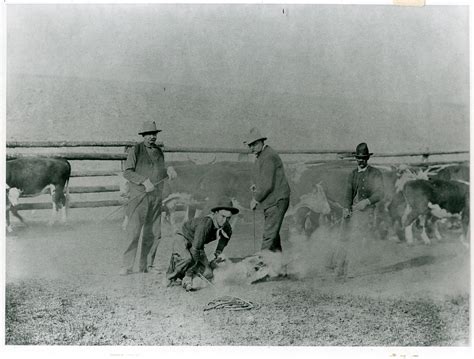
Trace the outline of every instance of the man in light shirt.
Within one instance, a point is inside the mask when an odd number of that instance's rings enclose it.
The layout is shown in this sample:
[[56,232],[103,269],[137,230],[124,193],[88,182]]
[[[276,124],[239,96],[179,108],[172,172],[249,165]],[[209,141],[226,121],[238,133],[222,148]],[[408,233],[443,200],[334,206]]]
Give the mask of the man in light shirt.
[[162,196],[164,180],[168,178],[172,179],[176,177],[176,173],[171,166],[166,171],[163,151],[156,145],[157,133],[161,131],[157,129],[155,122],[144,122],[141,130],[138,134],[143,137],[143,141],[133,146],[128,153],[124,168],[123,176],[129,183],[129,193],[130,199],[127,207],[128,223],[126,227],[128,243],[123,255],[122,269],[118,274],[123,275],[132,274],[135,258],[138,248],[140,235],[143,228],[141,255],[139,265],[139,272],[149,272],[153,267],[157,248],[161,238],[161,226]]

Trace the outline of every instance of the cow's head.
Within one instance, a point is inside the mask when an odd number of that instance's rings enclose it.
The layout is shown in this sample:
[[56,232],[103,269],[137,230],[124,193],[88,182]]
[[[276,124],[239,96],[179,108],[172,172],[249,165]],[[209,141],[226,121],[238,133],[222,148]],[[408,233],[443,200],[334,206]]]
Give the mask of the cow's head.
[[8,188],[7,191],[7,197],[6,195],[7,200],[11,206],[17,206],[19,202],[19,198],[21,194],[21,191],[17,188],[13,188]]
[[50,189],[53,202],[56,204],[57,208],[60,208],[66,205],[66,197],[63,189],[59,189],[55,187],[57,186],[51,185],[50,184]]

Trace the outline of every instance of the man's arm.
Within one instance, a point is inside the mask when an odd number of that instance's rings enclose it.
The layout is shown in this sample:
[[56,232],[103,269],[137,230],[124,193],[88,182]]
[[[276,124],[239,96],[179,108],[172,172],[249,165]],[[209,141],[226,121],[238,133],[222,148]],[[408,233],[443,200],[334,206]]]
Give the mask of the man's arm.
[[205,220],[201,221],[196,228],[193,240],[192,241],[190,251],[193,258],[196,261],[199,257],[200,252],[204,250],[205,240],[209,233],[213,224],[212,223],[212,219],[206,217]]
[[136,145],[130,149],[128,153],[127,158],[125,162],[123,176],[125,179],[133,183],[137,184],[141,184],[148,178],[136,172],[135,171],[136,166],[137,162],[136,153],[136,146],[139,146],[137,145]]

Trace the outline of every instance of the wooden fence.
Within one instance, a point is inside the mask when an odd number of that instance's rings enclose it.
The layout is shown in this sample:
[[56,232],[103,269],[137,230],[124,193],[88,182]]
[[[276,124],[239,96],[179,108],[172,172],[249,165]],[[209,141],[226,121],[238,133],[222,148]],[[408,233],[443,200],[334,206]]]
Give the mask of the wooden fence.
[[[104,152],[96,153],[69,152],[65,151],[46,153],[6,153],[7,160],[18,158],[42,156],[46,157],[63,158],[69,160],[123,161],[127,158],[126,150],[137,142],[131,141],[15,141],[8,141],[6,145],[7,149],[30,148],[50,148],[103,147],[112,148],[117,147],[125,150],[120,153],[108,153]],[[343,159],[352,158],[352,151],[345,149],[321,150],[295,149],[289,150],[281,149],[276,151],[283,155],[335,155],[333,160],[317,160],[306,163],[319,163]],[[212,153],[235,154],[249,154],[248,150],[244,149],[197,147],[169,147],[159,143],[164,152],[175,153]],[[438,155],[450,155],[469,154],[469,151],[459,150],[460,151],[421,152],[383,153],[374,155],[375,158],[392,157],[421,157],[421,164],[426,164],[429,156]],[[70,186],[69,193],[96,193],[119,192],[119,185],[103,185],[101,186]],[[97,207],[120,206],[124,204],[124,200],[119,199],[115,200],[106,200],[71,202],[69,208],[86,208]],[[102,170],[92,171],[73,171],[70,177],[117,176],[121,171]],[[18,210],[35,209],[52,209],[51,203],[19,203]]]

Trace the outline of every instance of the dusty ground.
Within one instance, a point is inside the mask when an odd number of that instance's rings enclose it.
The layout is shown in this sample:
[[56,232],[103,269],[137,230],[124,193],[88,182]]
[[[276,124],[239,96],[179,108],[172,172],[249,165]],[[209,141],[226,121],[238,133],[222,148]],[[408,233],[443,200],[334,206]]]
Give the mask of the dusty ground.
[[[331,233],[322,231],[310,242],[284,242],[291,276],[285,279],[254,284],[219,285],[188,293],[179,287],[165,288],[162,283],[163,274],[135,274],[125,277],[117,276],[124,237],[119,220],[104,219],[113,209],[71,210],[70,225],[49,227],[43,222],[44,211],[23,212],[31,224],[27,229],[18,227],[15,236],[6,237],[6,344],[81,345],[284,345],[335,346],[464,346],[469,344],[469,251],[452,238],[430,246],[418,245],[411,247],[389,241],[382,241],[355,253],[361,260],[354,259],[350,280],[338,281],[325,271],[323,263],[332,239]],[[241,257],[253,253],[253,223],[240,222],[226,251],[228,257]],[[208,302],[225,294],[234,296],[257,303],[259,308],[246,311],[202,310]],[[165,271],[170,253],[170,228],[165,225],[163,241],[159,249],[158,268]],[[256,230],[258,238],[262,229],[258,225]]]

